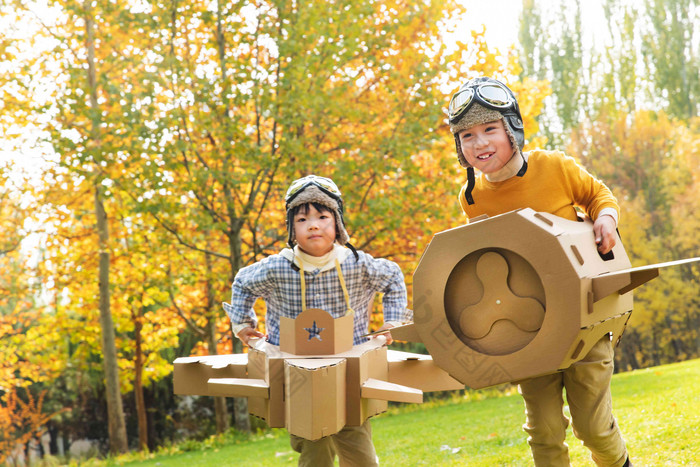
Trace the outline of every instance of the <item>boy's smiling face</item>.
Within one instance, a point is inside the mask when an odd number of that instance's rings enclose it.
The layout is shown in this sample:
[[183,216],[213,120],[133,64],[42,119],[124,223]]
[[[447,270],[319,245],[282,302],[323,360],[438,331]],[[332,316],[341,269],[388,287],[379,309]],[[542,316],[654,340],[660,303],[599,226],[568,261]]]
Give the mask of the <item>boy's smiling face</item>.
[[509,137],[505,129],[503,121],[499,119],[495,121],[474,126],[464,130],[460,131],[458,135],[463,155],[469,164],[483,173],[489,174],[497,171],[504,167],[514,154],[514,150]]
[[334,215],[330,210],[326,210],[318,211],[312,204],[308,204],[296,213],[293,220],[294,226],[294,234],[301,250],[307,254],[318,257],[323,256],[332,250],[336,237],[336,223]]

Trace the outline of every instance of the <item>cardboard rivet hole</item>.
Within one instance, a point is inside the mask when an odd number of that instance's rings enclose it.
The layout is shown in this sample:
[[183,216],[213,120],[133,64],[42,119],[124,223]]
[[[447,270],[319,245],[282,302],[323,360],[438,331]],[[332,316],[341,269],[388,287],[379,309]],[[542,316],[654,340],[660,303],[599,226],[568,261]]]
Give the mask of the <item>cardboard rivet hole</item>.
[[551,227],[554,226],[554,222],[546,217],[539,213],[535,213],[534,217],[538,219],[544,223]]
[[509,266],[504,257],[495,252],[487,252],[480,257],[476,265],[476,275],[483,285],[484,291],[482,298],[478,303],[467,306],[462,312],[460,318],[460,329],[469,339],[482,339],[490,333],[495,323],[501,320],[509,321],[518,329],[523,332],[534,332],[539,330],[544,319],[544,307],[536,299],[528,297],[522,297],[515,295],[508,285]]
[[571,245],[571,249],[580,265],[583,265],[584,263],[584,259],[579,251],[575,245]]

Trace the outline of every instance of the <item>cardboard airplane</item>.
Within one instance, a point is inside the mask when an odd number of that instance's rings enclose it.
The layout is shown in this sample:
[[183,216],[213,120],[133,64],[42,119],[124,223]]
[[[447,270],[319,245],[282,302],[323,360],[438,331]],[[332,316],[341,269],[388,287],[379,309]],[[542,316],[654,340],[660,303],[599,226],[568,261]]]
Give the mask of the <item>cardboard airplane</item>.
[[249,412],[265,420],[270,427],[286,427],[290,433],[311,440],[334,434],[346,426],[360,426],[368,418],[387,410],[388,401],[422,403],[424,391],[452,390],[463,389],[464,385],[452,378],[435,364],[430,356],[387,350],[384,335],[353,347],[353,315],[349,314],[334,320],[327,312],[317,309],[306,309],[294,319],[282,317],[280,323],[280,346],[271,345],[263,340],[257,340],[246,354],[207,356],[177,358],[174,363],[174,393],[179,394],[237,397],[248,397]]
[[615,344],[620,340],[633,308],[633,289],[658,276],[660,268],[700,261],[696,258],[632,268],[619,236],[612,251],[603,257],[597,252],[591,221],[575,222],[527,208],[489,218],[474,219],[467,225],[436,234],[425,251],[413,276],[413,293],[414,323],[390,330],[394,339],[415,342],[423,342],[436,363],[453,377],[468,386],[476,389],[551,373],[568,367],[585,356],[596,342],[609,333]]
[[620,339],[633,308],[632,290],[657,276],[661,268],[700,261],[696,258],[633,268],[619,238],[611,253],[603,257],[597,252],[591,222],[574,222],[527,208],[490,218],[474,219],[470,224],[436,234],[424,253],[414,274],[414,323],[391,329],[393,339],[424,343],[430,356],[387,350],[380,332],[367,343],[352,347],[352,315],[335,320],[322,310],[306,310],[295,319],[281,318],[280,347],[259,341],[245,354],[177,358],[174,363],[175,394],[249,397],[249,412],[267,421],[270,427],[286,427],[291,433],[311,440],[336,433],[344,426],[361,425],[366,419],[387,409],[387,401],[422,402],[422,392],[463,389],[464,385],[477,389],[563,370],[584,357],[598,340],[609,333],[616,344]]

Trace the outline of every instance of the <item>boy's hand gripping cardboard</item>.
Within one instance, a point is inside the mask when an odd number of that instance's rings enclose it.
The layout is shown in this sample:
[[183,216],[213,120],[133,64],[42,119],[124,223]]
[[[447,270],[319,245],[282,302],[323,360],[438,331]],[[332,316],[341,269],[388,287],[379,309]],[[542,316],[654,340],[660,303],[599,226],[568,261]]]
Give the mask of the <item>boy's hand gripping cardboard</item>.
[[436,363],[453,377],[472,388],[481,388],[551,373],[566,368],[583,357],[600,338],[611,332],[614,344],[620,340],[632,310],[633,302],[631,290],[657,276],[660,268],[700,260],[696,258],[636,268],[632,268],[621,240],[604,259],[597,251],[591,223],[570,221],[547,213],[539,213],[526,208],[472,223],[436,234],[426,249],[414,274],[414,324],[391,329],[392,336],[399,340],[423,342]]
[[290,433],[311,440],[338,433],[345,425],[360,426],[369,417],[385,411],[390,401],[422,403],[423,391],[452,390],[465,387],[433,363],[430,356],[391,351],[384,346],[385,339],[380,337],[360,345],[352,346],[353,319],[351,314],[335,320],[323,310],[308,309],[293,319],[282,319],[280,323],[280,347],[259,340],[247,354],[178,358],[174,363],[174,390],[176,394],[207,395],[233,397],[249,397],[249,412],[267,421],[270,427],[286,427]]

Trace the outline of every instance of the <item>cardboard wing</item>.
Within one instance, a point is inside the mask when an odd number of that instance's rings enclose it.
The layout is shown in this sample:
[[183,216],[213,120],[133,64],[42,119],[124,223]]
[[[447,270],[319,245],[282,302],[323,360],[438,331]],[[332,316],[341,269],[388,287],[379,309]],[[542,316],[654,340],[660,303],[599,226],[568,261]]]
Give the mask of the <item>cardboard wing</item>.
[[210,378],[207,382],[208,393],[212,395],[226,397],[256,397],[266,399],[269,397],[269,385],[265,380],[261,379],[231,378]]
[[248,354],[231,354],[227,355],[197,356],[177,358],[174,362],[174,393],[184,395],[196,395],[209,394],[208,382],[209,378],[247,378]]
[[570,221],[550,214],[521,209],[436,234],[426,249],[414,274],[414,324],[390,330],[394,339],[423,342],[437,364],[454,378],[472,388],[480,388],[550,373],[566,368],[583,357],[598,340],[610,333],[615,343],[619,341],[632,311],[632,289],[656,277],[660,268],[699,261],[698,258],[633,268],[619,238],[611,253],[603,257],[597,252],[591,223]]
[[698,262],[700,262],[700,257],[686,259],[627,269],[619,271],[604,273],[592,279],[593,295],[593,300],[597,301],[613,293],[624,294],[634,289],[659,276],[660,269]]
[[423,393],[421,390],[385,381],[368,378],[362,385],[361,394],[364,399],[378,399],[382,400],[412,403],[423,403]]
[[459,390],[464,389],[464,384],[453,378],[436,364],[430,355],[426,355],[392,350],[388,350],[387,361],[388,359],[388,381],[392,383],[418,389],[424,392]]

